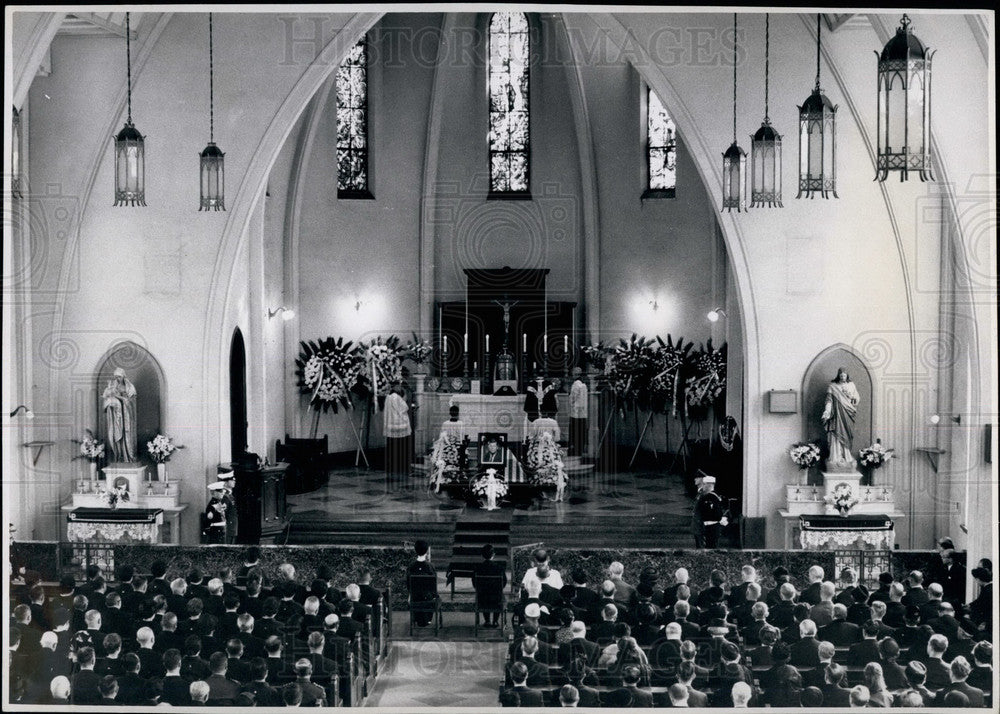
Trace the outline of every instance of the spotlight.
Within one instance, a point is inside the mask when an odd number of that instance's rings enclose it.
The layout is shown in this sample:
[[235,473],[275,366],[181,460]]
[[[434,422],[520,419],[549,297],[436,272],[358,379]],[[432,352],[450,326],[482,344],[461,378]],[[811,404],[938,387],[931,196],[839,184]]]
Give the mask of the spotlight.
[[723,308],[715,308],[707,313],[707,318],[710,322],[714,323],[719,321],[720,317],[725,317],[726,314]]
[[280,314],[285,322],[292,319],[295,317],[295,311],[291,309],[282,306],[268,311],[268,318],[271,319]]

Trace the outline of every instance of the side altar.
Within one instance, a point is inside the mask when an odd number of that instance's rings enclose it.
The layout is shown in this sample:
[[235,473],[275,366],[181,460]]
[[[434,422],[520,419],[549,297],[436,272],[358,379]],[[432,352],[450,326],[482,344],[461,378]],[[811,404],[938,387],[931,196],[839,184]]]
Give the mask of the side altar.
[[146,465],[136,463],[115,463],[103,468],[104,480],[95,477],[76,480],[70,500],[60,508],[66,515],[66,539],[71,542],[134,542],[180,544],[181,518],[188,505],[180,503],[181,490],[179,482],[167,480],[159,481],[149,479]]

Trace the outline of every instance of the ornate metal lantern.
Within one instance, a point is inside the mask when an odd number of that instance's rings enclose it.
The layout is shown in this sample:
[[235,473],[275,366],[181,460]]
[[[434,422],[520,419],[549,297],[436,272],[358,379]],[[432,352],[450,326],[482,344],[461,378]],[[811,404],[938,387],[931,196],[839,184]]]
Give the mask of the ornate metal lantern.
[[135,127],[132,120],[130,38],[130,13],[126,13],[127,86],[127,119],[123,128],[114,138],[115,166],[115,206],[145,206],[145,175],[144,137]]
[[733,142],[723,154],[723,199],[722,208],[731,212],[734,208],[738,212],[746,208],[746,154],[736,141],[736,101],[737,79],[736,68],[737,46],[737,15],[734,14],[733,85]]
[[213,34],[213,15],[209,12],[209,66],[210,104],[210,140],[208,144],[200,153],[200,202],[199,211],[206,210],[225,210],[224,199],[224,153],[214,142],[214,57]]
[[812,198],[818,195],[827,199],[831,193],[836,199],[836,108],[821,90],[820,82],[821,32],[821,15],[817,14],[817,27],[816,82],[812,92],[799,108],[799,188],[797,199],[806,196]]
[[761,126],[751,137],[751,206],[760,207],[782,207],[781,137],[771,126],[769,118],[769,14],[765,16],[765,116]]
[[933,55],[911,31],[909,17],[904,14],[895,35],[885,45],[878,59],[878,98],[876,180],[885,181],[890,171],[899,171],[901,181],[907,180],[910,171],[918,171],[921,181],[933,180],[929,137],[931,113],[930,98],[931,62]]

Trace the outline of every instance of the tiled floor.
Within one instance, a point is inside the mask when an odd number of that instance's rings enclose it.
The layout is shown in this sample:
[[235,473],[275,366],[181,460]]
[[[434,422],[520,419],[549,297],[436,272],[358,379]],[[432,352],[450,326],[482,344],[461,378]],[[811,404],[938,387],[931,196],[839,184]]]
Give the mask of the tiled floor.
[[393,642],[388,669],[379,675],[375,691],[366,705],[391,710],[402,707],[497,707],[498,688],[502,675],[507,643],[444,642],[439,640]]
[[[320,516],[343,521],[389,520],[399,522],[444,522],[458,520],[467,507],[464,502],[429,490],[424,476],[388,477],[382,472],[351,468],[331,472],[328,485],[316,491],[287,497],[292,514]],[[543,501],[529,508],[516,508],[517,517],[543,518],[550,522],[585,522],[594,516],[612,516],[627,512],[632,516],[690,516],[693,501],[685,493],[680,476],[655,472],[636,472],[612,474],[592,473],[572,476],[565,502]]]

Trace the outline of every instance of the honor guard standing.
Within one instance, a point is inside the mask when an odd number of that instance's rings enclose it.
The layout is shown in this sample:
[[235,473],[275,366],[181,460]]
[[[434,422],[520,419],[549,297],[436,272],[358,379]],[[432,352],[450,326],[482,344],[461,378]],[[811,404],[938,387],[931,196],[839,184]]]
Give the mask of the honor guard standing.
[[728,524],[723,499],[714,491],[716,479],[711,476],[704,476],[698,484],[699,494],[694,505],[692,527],[697,548],[717,548],[721,528]]
[[227,519],[227,506],[224,499],[227,485],[224,481],[215,481],[208,486],[211,496],[205,511],[203,523],[203,542],[210,544],[225,544]]

